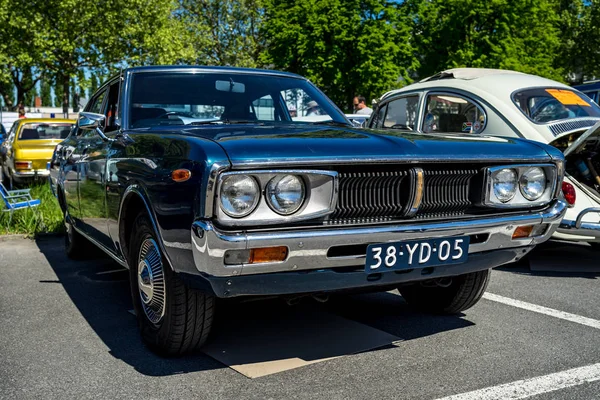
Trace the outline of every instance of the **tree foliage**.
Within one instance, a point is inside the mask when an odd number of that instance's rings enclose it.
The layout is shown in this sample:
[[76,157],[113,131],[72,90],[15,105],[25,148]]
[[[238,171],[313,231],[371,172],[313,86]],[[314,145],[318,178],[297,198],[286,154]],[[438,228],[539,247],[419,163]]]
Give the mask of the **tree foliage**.
[[500,0],[477,1],[473,0],[417,0],[410,3],[414,17],[414,36],[418,51],[417,56],[421,59],[419,71],[419,76],[424,77],[444,69],[456,67],[472,67],[510,69],[539,75],[563,81],[563,71],[555,66],[554,59],[560,48],[558,6],[554,0],[524,0],[520,1]]
[[360,93],[370,99],[386,90],[400,86],[410,81],[410,73],[416,65],[410,38],[410,20],[402,5],[384,0],[309,0],[301,2],[290,0],[267,0],[263,32],[267,45],[262,57],[263,62],[274,67],[302,74],[319,86],[336,102],[349,108],[353,97]]
[[191,61],[198,64],[213,65],[228,65],[246,67],[256,67],[259,63],[259,55],[263,48],[259,31],[264,13],[262,0],[178,0],[178,9],[177,14],[180,22],[191,37],[194,53]]

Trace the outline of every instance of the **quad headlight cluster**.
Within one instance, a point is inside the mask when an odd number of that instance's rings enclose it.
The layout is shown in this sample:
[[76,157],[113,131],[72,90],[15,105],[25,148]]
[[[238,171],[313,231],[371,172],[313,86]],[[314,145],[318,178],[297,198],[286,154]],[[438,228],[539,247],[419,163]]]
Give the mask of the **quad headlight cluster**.
[[487,191],[484,203],[489,206],[502,207],[524,207],[541,205],[547,203],[552,199],[557,179],[557,175],[556,166],[551,164],[546,164],[542,165],[520,165],[495,167],[487,169]]
[[225,225],[240,226],[283,223],[292,220],[298,220],[314,218],[330,213],[334,209],[335,177],[336,173],[327,171],[250,171],[241,173],[235,172],[225,173],[220,176],[216,212],[218,220]]

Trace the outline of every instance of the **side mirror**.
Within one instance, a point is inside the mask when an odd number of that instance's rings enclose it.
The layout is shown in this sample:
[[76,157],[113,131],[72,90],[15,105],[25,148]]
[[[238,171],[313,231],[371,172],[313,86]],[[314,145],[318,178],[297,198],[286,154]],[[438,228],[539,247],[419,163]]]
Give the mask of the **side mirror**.
[[81,112],[78,119],[78,127],[83,130],[95,130],[98,135],[105,141],[111,141],[111,139],[106,136],[103,131],[106,121],[105,115],[101,114],[86,112]]

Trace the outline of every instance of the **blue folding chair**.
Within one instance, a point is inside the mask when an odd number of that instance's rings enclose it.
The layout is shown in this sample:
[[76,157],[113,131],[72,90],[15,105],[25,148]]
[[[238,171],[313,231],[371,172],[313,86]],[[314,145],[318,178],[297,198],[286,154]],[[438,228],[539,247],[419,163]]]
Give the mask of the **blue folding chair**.
[[35,207],[39,206],[42,202],[38,199],[33,199],[30,193],[30,189],[16,190],[7,190],[4,185],[0,182],[0,195],[4,201],[5,207],[2,211],[10,214],[8,227],[11,224],[14,211],[29,208],[35,211]]

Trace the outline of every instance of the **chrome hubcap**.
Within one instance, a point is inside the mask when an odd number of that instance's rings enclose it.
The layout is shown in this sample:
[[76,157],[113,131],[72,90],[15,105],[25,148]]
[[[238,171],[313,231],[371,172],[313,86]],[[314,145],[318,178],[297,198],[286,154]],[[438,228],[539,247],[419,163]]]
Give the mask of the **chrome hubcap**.
[[156,324],[163,318],[165,311],[165,300],[166,300],[164,276],[162,260],[157,244],[153,239],[146,239],[141,245],[137,272],[139,293],[143,310],[147,317],[152,323]]

